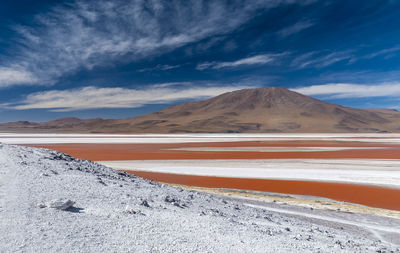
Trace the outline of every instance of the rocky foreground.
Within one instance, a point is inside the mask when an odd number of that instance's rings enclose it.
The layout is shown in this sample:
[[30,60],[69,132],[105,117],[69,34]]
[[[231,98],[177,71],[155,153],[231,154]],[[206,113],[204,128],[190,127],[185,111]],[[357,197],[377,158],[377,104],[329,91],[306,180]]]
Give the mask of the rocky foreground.
[[48,150],[0,144],[0,252],[244,252],[400,252],[399,245],[381,239],[374,232],[366,233],[358,228],[345,227],[329,222],[317,222],[292,215],[279,213],[247,205],[240,201],[203,193],[188,191],[156,183],[110,169],[92,162],[75,159],[67,155]]

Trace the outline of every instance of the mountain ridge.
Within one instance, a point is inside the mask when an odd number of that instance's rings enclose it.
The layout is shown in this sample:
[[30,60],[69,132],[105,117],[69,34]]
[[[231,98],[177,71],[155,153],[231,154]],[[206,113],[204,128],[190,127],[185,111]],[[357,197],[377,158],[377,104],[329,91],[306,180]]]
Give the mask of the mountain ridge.
[[400,132],[400,112],[388,109],[356,109],[326,102],[280,87],[271,87],[269,88],[246,89],[229,92],[206,100],[186,103],[171,106],[156,112],[132,118],[109,120],[99,118],[93,119],[65,118],[39,123],[35,123],[23,121],[0,124],[0,131],[23,132],[35,131],[60,132],[105,133],[186,133],[191,132],[207,133],[252,132],[257,133],[280,132]]

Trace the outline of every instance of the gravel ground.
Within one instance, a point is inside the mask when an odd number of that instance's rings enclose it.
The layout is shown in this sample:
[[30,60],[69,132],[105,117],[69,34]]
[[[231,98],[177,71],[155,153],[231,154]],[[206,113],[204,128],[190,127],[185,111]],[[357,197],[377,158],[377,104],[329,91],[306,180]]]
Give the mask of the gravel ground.
[[98,164],[78,159],[53,151],[0,144],[0,252],[205,252],[391,252],[400,252],[399,246],[394,242],[350,224],[339,225],[338,220],[324,219],[296,214],[297,210],[282,211],[260,204],[166,186],[113,170]]

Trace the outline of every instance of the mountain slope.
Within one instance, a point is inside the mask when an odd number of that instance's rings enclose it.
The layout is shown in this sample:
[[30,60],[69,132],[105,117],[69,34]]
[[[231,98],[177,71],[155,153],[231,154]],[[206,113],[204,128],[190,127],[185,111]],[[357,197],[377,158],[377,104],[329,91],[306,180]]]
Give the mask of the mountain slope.
[[202,132],[340,132],[400,132],[400,112],[393,110],[367,110],[350,108],[325,102],[279,87],[248,89],[230,92],[204,101],[187,103],[169,107],[157,112],[138,117],[119,120],[104,120],[98,119],[73,121],[68,128],[66,123],[54,124],[56,121],[38,124],[23,122],[10,125],[0,124],[0,130],[4,131],[7,129],[17,131],[38,129],[54,131],[81,132],[116,132],[157,133]]
[[196,132],[313,132],[364,132],[387,131],[398,131],[400,126],[400,113],[392,111],[388,112],[354,109],[328,103],[282,88],[272,88],[249,89],[230,92],[205,101],[188,103],[167,108],[159,112],[141,117],[126,120],[121,122],[129,123],[132,128],[144,130],[150,128],[160,131],[179,132],[191,131]]

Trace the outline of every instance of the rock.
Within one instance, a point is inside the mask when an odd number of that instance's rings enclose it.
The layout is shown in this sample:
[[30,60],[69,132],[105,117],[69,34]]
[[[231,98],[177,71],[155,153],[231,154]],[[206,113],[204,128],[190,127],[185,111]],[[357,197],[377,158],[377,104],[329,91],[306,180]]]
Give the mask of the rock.
[[164,201],[178,207],[183,208],[188,206],[183,202],[181,201],[177,198],[172,197],[168,195],[168,196],[165,197]]
[[145,214],[139,210],[133,210],[135,209],[128,207],[130,206],[126,206],[125,211],[126,213],[131,214],[136,214],[145,216]]
[[147,201],[148,200],[143,200],[141,204],[142,205],[146,207],[150,207],[150,206]]
[[67,209],[72,207],[75,203],[75,202],[68,199],[56,199],[58,200],[53,200],[49,202],[46,206],[50,208],[61,210],[67,210]]
[[165,197],[164,201],[168,203],[172,203],[177,201],[172,197],[168,195],[168,196]]
[[48,207],[43,203],[39,203],[35,206],[38,208],[43,208]]
[[107,184],[105,182],[104,183],[100,177],[98,180],[98,183],[103,184],[101,185],[107,186]]

